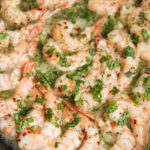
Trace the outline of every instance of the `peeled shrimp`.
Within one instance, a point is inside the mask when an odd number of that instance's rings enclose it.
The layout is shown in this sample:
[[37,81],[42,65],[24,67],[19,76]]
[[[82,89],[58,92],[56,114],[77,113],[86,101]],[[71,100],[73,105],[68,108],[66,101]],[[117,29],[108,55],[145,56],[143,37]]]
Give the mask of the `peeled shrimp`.
[[53,122],[60,118],[60,113],[59,111],[56,103],[57,99],[52,90],[43,88],[44,89],[41,89],[46,98],[45,109],[51,108],[53,112],[53,115],[51,121],[47,121],[43,122],[41,126],[34,131],[35,132],[27,133],[24,137],[24,133],[20,134],[19,139],[20,139],[19,143],[19,147],[23,149],[23,150],[27,150],[34,149],[32,150],[41,149],[46,146],[50,143],[54,141],[60,134],[61,132],[60,127],[56,127]]
[[[44,55],[48,62],[54,66],[59,70],[64,71],[72,71],[76,69],[76,68],[81,66],[85,64],[86,64],[86,58],[90,56],[88,52],[89,51],[84,50],[70,56],[66,56],[66,60],[60,64],[58,63],[62,61],[61,56],[62,55],[61,50],[56,43],[54,43],[51,39],[45,46],[43,50]],[[53,50],[52,54],[49,54],[49,49],[51,49],[52,48]],[[58,52],[61,55],[59,56],[58,57]]]
[[[6,100],[1,99],[0,102],[0,117],[7,116],[5,115],[11,114],[11,115],[18,111],[19,108],[18,107],[17,99],[22,99],[26,98],[32,89],[33,85],[34,87],[33,79],[32,77],[28,78],[24,73],[24,77],[21,80],[17,86],[15,90],[15,92],[13,96],[13,98]],[[33,62],[30,62],[26,64],[25,69],[26,71],[24,72],[30,72],[30,74],[33,67]]]
[[[34,9],[27,11],[21,11],[21,10],[18,5],[21,3],[21,0],[14,0],[13,2],[10,0],[2,0],[1,3],[1,7],[2,7],[1,11],[1,15],[7,20],[5,21],[9,21],[9,22],[14,24],[18,26],[23,25],[29,23],[29,21],[34,20],[38,20],[45,12],[45,10],[38,9]],[[38,7],[42,8],[47,9],[51,7],[54,11],[57,7],[56,7],[59,3],[60,7],[60,8],[65,7],[73,1],[73,0],[71,2],[66,0],[64,1],[60,0],[52,1],[43,0],[45,1],[38,0],[37,3]],[[12,14],[13,12],[13,16]]]
[[102,16],[115,14],[121,6],[126,0],[105,0],[107,1],[103,0],[89,0],[88,3],[88,8],[93,11]]
[[20,69],[16,69],[11,72],[9,73],[1,73],[0,76],[0,91],[10,90],[15,88],[18,83],[20,79],[21,74]]
[[[74,25],[70,22],[68,22],[67,20],[63,20],[58,22],[54,25],[53,36],[53,38],[55,42],[56,42],[61,46],[59,47],[65,51],[70,52],[75,52],[79,51],[83,49],[85,49],[85,47],[90,39],[91,39],[91,28],[86,28],[84,32],[79,36],[77,37],[73,37],[73,35],[71,33],[74,27]],[[82,35],[86,36],[84,38],[80,38],[81,35]]]
[[4,136],[9,136],[10,140],[11,138],[15,138],[17,136],[16,131],[16,123],[13,117],[11,116],[6,116],[2,118],[0,118],[0,127],[1,131],[6,135]]
[[121,114],[127,110],[127,108],[129,112],[129,116],[128,116],[131,120],[131,125],[133,129],[133,133],[136,140],[136,141],[140,146],[145,147],[146,143],[147,135],[147,128],[149,117],[149,111],[148,111],[150,106],[149,102],[143,102],[141,105],[137,106],[131,102],[130,98],[128,97],[121,96],[120,98],[114,98],[114,100],[116,101],[116,105],[119,108],[108,116],[113,120],[117,122],[121,116]]
[[[125,58],[121,58],[122,60],[122,67],[121,74],[119,76],[118,83],[118,87],[121,91],[126,87],[128,86],[131,81],[135,73],[135,70],[138,66],[139,58],[138,60],[138,55],[136,49],[133,44],[133,43],[128,40],[130,40],[127,35],[120,30],[115,30],[113,31],[108,34],[108,38],[110,42],[113,46],[115,48],[120,52],[121,52],[128,46],[130,46],[135,52],[135,56],[136,58],[129,57]],[[126,74],[129,70],[131,72],[131,76],[130,77],[126,76]]]
[[144,42],[139,42],[137,48],[138,53],[141,59],[148,61],[150,60],[150,37],[146,42],[142,41]]

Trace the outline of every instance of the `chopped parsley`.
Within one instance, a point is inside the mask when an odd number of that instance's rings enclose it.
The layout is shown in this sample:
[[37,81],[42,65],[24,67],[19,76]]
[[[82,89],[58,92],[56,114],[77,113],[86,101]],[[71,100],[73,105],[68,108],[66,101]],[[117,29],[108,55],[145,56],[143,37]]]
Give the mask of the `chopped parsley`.
[[21,101],[19,100],[16,101],[20,104],[18,106],[20,109],[20,111],[14,114],[14,117],[16,121],[17,125],[16,131],[17,133],[21,133],[23,129],[25,129],[28,125],[34,121],[32,118],[28,118],[24,119],[24,115],[25,116],[31,112],[33,108],[31,107],[26,103],[22,100]]
[[133,48],[129,46],[127,46],[127,47],[123,49],[122,54],[124,58],[130,57],[135,58],[135,53],[134,48]]
[[45,53],[48,55],[52,55],[55,49],[55,47],[53,46],[49,46],[48,49],[49,50]]
[[30,20],[29,23],[32,24],[36,24],[38,22],[35,20]]
[[103,86],[104,86],[102,81],[100,80],[96,80],[96,82],[94,86],[92,87],[91,87],[93,99],[99,103],[102,104],[102,98],[101,91],[103,90]]
[[0,40],[6,39],[9,35],[7,32],[0,32]]
[[132,99],[133,103],[138,104],[138,98],[141,98],[141,96],[139,92],[135,93],[132,97]]
[[36,102],[39,103],[40,103],[44,104],[46,100],[45,98],[36,98]]
[[122,114],[119,120],[118,119],[118,124],[122,126],[125,125],[126,121],[127,123],[127,119],[129,112],[128,108],[123,114],[122,112]]
[[116,104],[116,101],[111,101],[106,107],[106,114],[108,115],[118,109],[118,106],[114,105]]
[[132,72],[130,71],[129,71],[125,73],[125,76],[129,78],[130,77],[132,76]]
[[78,39],[80,40],[85,38],[86,36],[86,34],[80,34]]
[[46,120],[51,121],[52,118],[54,114],[53,113],[53,112],[51,108],[47,108],[47,113],[46,111],[45,116]]
[[146,41],[149,37],[148,33],[146,29],[142,29],[141,33],[143,37],[144,40]]
[[54,69],[50,69],[52,70],[45,72],[47,73],[43,73],[39,71],[37,71],[35,76],[38,81],[43,83],[45,86],[49,87],[53,87],[56,80],[62,73]]
[[141,19],[137,22],[137,26],[138,24],[139,26],[143,24],[145,19],[146,21],[147,19],[146,20],[145,16],[144,12],[140,12],[139,16],[140,18]]
[[23,118],[19,113],[15,113],[14,116],[15,119],[17,124],[16,132],[19,133],[21,133],[23,129],[25,129],[28,125],[34,121],[32,118],[28,118],[24,119]]
[[120,67],[118,60],[113,60],[112,56],[107,55],[109,56],[107,56],[101,55],[100,62],[102,63],[106,62],[107,65],[110,70],[112,70]]
[[81,119],[81,118],[78,113],[75,113],[74,116],[74,120],[72,122],[68,123],[65,125],[65,129],[66,129],[77,126]]
[[133,33],[132,35],[131,33],[131,39],[134,44],[137,45],[137,44],[139,40],[139,36],[137,34]]
[[20,5],[19,3],[19,8],[23,11],[27,11],[32,9],[39,8],[37,1],[38,0],[21,0]]
[[86,57],[86,64],[82,66],[77,68],[72,74],[67,74],[67,78],[74,80],[75,80],[76,77],[79,77],[86,74],[91,67],[93,62],[92,59],[91,59],[88,57]]
[[65,53],[61,55],[60,53],[57,53],[57,57],[61,58],[60,59],[58,63],[57,64],[63,67],[70,67],[71,65],[67,60],[66,56],[68,55]]
[[80,99],[81,94],[80,85],[82,81],[76,81],[76,87],[72,95],[74,101],[79,101]]
[[119,91],[116,86],[114,86],[111,92],[112,92],[113,95],[116,95]]
[[142,3],[143,0],[135,0],[135,5],[138,6]]
[[61,87],[61,91],[65,91],[67,88],[67,86],[66,85],[62,85]]
[[107,37],[108,33],[112,31],[113,30],[114,30],[116,24],[116,20],[113,18],[109,16],[108,15],[108,20],[102,27],[102,33],[104,37]]
[[93,56],[97,55],[96,54],[96,49],[94,48],[89,48],[88,50],[90,55]]
[[2,90],[4,91],[0,91],[0,98],[5,99],[7,99],[13,96],[14,92],[14,90]]
[[150,99],[150,76],[146,77],[148,78],[145,78],[144,82],[146,85],[144,96],[144,100],[146,97],[149,101]]
[[29,79],[31,75],[29,74],[31,73],[26,72],[25,74],[28,79]]
[[59,110],[63,110],[63,105],[60,101],[58,104],[58,108]]

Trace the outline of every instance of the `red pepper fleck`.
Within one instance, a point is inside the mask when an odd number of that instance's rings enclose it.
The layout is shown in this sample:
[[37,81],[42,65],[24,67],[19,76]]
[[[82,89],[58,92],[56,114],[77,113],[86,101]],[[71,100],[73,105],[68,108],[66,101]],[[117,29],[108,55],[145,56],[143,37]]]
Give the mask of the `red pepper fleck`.
[[27,133],[23,133],[23,136],[26,136]]
[[61,92],[62,91],[60,86],[59,88],[58,86],[58,91]]
[[22,139],[17,139],[18,142],[22,141],[20,140]]
[[134,124],[138,123],[137,122],[137,120],[134,120]]

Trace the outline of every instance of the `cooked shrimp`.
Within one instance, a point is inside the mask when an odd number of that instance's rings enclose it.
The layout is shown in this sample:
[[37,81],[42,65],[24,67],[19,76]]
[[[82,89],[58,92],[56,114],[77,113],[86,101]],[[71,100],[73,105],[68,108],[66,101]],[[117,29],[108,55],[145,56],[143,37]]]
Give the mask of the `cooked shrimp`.
[[[108,36],[108,38],[110,42],[114,47],[115,48],[120,52],[122,53],[128,49],[131,49],[132,52],[133,50],[134,56],[124,56],[126,57],[122,56],[125,58],[121,58],[122,66],[121,74],[120,75],[118,81],[118,86],[121,92],[125,87],[127,87],[131,81],[133,77],[135,74],[135,70],[138,66],[138,61],[139,63],[138,56],[138,55],[134,46],[132,42],[128,41],[130,40],[125,33],[124,33],[120,30],[115,30],[111,32],[110,32]],[[125,75],[129,72],[131,73],[131,76],[129,76]],[[135,57],[137,58],[134,58]]]
[[137,47],[137,51],[141,59],[148,61],[150,60],[150,38],[145,42],[139,42]]
[[91,57],[88,51],[84,50],[74,54],[70,56],[65,56],[61,51],[61,50],[56,43],[55,43],[51,40],[49,40],[47,44],[45,46],[43,50],[44,55],[46,59],[47,59],[49,63],[56,67],[58,70],[65,71],[72,71],[76,69],[76,68],[81,66],[85,64],[86,64],[86,58],[89,57],[89,58]]
[[114,105],[118,106],[117,110],[116,110],[108,116],[111,118],[111,119],[117,122],[123,113],[124,112],[128,109],[129,113],[128,116],[131,120],[131,124],[133,131],[133,133],[137,143],[143,147],[145,147],[146,143],[147,135],[147,128],[149,117],[149,111],[148,111],[150,106],[149,102],[143,102],[141,105],[137,106],[131,102],[130,98],[128,97],[122,97],[122,96],[119,98],[114,98],[114,99],[116,102],[116,104]]
[[[63,150],[61,149],[72,150],[77,149],[77,148],[82,150],[87,149],[87,147],[91,149],[92,150],[96,150],[98,149],[99,137],[99,132],[97,127],[86,117],[81,114],[79,114],[79,115],[81,119],[79,123],[73,128],[70,127],[65,133],[60,140],[60,144],[57,146],[59,147],[54,149]],[[74,110],[70,109],[70,105],[69,107],[70,111],[69,109],[65,107],[63,113],[62,120],[64,121],[65,125],[66,123],[71,121],[73,116]],[[68,141],[70,141],[70,144],[68,144]]]
[[[82,33],[81,34],[81,35],[77,37],[73,37],[73,35],[71,33],[74,27],[74,25],[70,22],[67,21],[67,20],[63,20],[58,22],[54,25],[53,36],[53,38],[55,42],[56,42],[61,46],[59,47],[65,51],[70,52],[75,52],[79,51],[83,49],[85,49],[86,46],[88,42],[91,38],[91,30],[90,28],[86,28],[84,32]],[[84,37],[83,38],[80,36],[84,35]]]
[[28,62],[29,58],[29,57],[33,57],[35,53],[36,47],[38,43],[38,39],[33,39],[35,40],[31,41],[31,43],[27,45],[27,47],[23,47],[22,51],[25,48],[25,52],[21,51],[21,52],[14,51],[7,54],[0,53],[0,67],[2,72],[8,71],[12,71],[14,68],[15,67],[19,69],[22,68],[25,63]]
[[9,73],[1,73],[0,76],[0,91],[10,90],[15,88],[18,83],[20,79],[21,73],[20,69],[16,69],[11,72]]
[[[21,99],[22,97],[22,99],[26,98],[32,89],[33,85],[34,85],[32,77],[28,78],[27,76],[24,76],[21,80],[17,86],[15,90],[15,92],[13,96],[13,98],[6,100],[2,100],[1,98],[0,103],[0,117],[7,116],[5,115],[11,114],[11,115],[18,111],[19,108],[18,107],[17,99]],[[26,64],[25,68],[25,72],[31,72],[33,66],[33,62],[30,62]]]
[[105,0],[107,1],[103,0],[89,0],[88,3],[88,8],[93,11],[102,16],[108,15],[112,15],[116,13],[121,6],[126,0]]
[[[12,2],[11,0],[2,0],[1,3],[1,15],[8,21],[13,24],[18,26],[27,24],[28,23],[33,20],[38,20],[45,12],[45,10],[38,9],[34,9],[27,11],[21,11],[21,10],[18,6],[21,2],[21,0],[16,0]],[[52,7],[53,11],[54,10],[58,7],[55,7],[59,4],[60,6],[58,8],[60,7],[61,8],[65,7],[69,4],[73,2],[75,0],[70,1],[64,0],[66,1],[59,0],[53,1],[55,0],[51,1],[43,0],[45,1],[38,0],[36,4],[35,2],[36,7],[44,8],[48,9],[48,8]],[[13,16],[12,14],[13,12]]]
[[[45,108],[47,112],[50,108],[52,112],[51,113],[53,114],[47,114],[49,115],[53,115],[49,117],[51,118],[46,118],[48,121],[43,122],[41,126],[34,131],[35,132],[28,133],[24,136],[23,132],[19,137],[20,141],[19,142],[19,147],[23,149],[24,150],[37,149],[41,149],[46,146],[50,143],[54,141],[60,135],[61,131],[59,125],[57,127],[54,123],[55,121],[60,119],[61,112],[58,109],[57,102],[56,104],[57,99],[52,90],[50,89],[45,89],[43,86],[41,89],[45,97],[46,101],[45,104]],[[47,113],[49,113],[48,111]]]
[[[134,136],[130,130],[127,126],[118,126],[118,125],[114,123],[109,120],[105,120],[107,121],[105,122],[102,120],[101,119],[99,126],[100,130],[101,128],[102,140],[100,144],[100,148],[105,149],[105,148],[107,149],[109,148],[111,150],[129,150],[127,149],[131,150],[135,147],[136,143]],[[107,142],[111,144],[110,145],[106,145]]]
[[11,116],[6,116],[2,118],[0,118],[0,128],[3,133],[7,136],[9,136],[9,138],[13,138],[17,136],[16,131],[16,123],[13,117]]
[[135,86],[134,86],[132,91],[134,96],[136,97],[137,94],[137,103],[141,103],[146,100],[150,101],[149,100],[149,93],[148,95],[149,89],[148,89],[150,77],[149,72],[145,71],[138,80]]

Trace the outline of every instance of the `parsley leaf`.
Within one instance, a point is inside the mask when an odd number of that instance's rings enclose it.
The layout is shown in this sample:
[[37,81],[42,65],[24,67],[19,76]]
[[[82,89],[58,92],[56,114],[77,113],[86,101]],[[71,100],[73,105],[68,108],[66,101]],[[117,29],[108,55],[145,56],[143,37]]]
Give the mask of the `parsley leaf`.
[[118,119],[118,124],[122,126],[127,122],[127,117],[129,113],[129,110],[128,109],[123,113],[122,114],[119,120]]
[[129,71],[125,73],[125,76],[129,78],[130,77],[132,76],[132,72],[130,71]]
[[96,54],[96,49],[94,48],[89,48],[88,50],[91,56],[95,56]]
[[138,98],[142,97],[141,96],[139,92],[135,93],[132,97],[132,101],[136,104],[138,104]]
[[116,95],[119,91],[116,86],[114,86],[111,92],[112,92],[113,95]]
[[0,40],[6,39],[9,35],[7,32],[0,32]]
[[127,46],[127,47],[123,49],[122,53],[123,57],[127,58],[128,57],[136,58],[135,57],[135,53],[134,48],[133,48],[129,46]]
[[53,113],[53,112],[51,108],[47,108],[47,113],[46,111],[45,116],[46,120],[51,121],[52,118],[54,114]]
[[108,15],[108,20],[102,27],[102,35],[103,33],[104,37],[107,37],[108,33],[112,31],[113,30],[114,30],[116,23],[115,19],[109,16]]
[[81,119],[81,118],[78,113],[75,113],[74,116],[74,120],[72,122],[68,123],[65,125],[65,129],[69,129],[68,128],[77,126]]
[[103,89],[103,82],[100,80],[96,80],[96,84],[92,87],[91,87],[93,99],[98,102],[101,103],[102,103],[102,97],[101,92]]
[[47,73],[43,73],[39,71],[37,71],[35,76],[38,81],[43,83],[45,86],[49,87],[53,87],[56,80],[62,73],[54,69],[50,69],[52,70],[45,72]]
[[144,94],[144,100],[146,97],[149,101],[150,99],[150,76],[146,77],[148,78],[145,78],[144,82],[146,85],[146,89],[145,90],[146,92]]
[[44,104],[46,100],[45,98],[36,98],[36,102],[39,103],[40,103]]
[[144,12],[140,12],[139,16],[140,18],[141,19],[137,22],[137,26],[138,24],[139,26],[143,24],[145,19],[146,21],[147,19],[146,20],[145,16]]
[[61,87],[61,91],[65,91],[67,88],[67,86],[66,85],[62,85]]
[[107,115],[108,115],[118,109],[118,106],[114,105],[116,104],[116,101],[111,101],[106,107],[106,111]]
[[82,66],[77,68],[72,74],[67,74],[67,78],[74,80],[77,80],[74,78],[79,77],[87,73],[87,72],[91,67],[93,62],[92,59],[91,60],[88,56],[86,59],[86,64]]
[[100,59],[101,64],[102,63],[106,62],[109,69],[112,70],[116,68],[119,68],[120,66],[118,62],[118,60],[113,60],[112,56],[108,56],[110,55],[106,56],[102,55]]
[[146,29],[142,29],[141,33],[143,37],[144,40],[146,41],[149,37],[148,33]]

